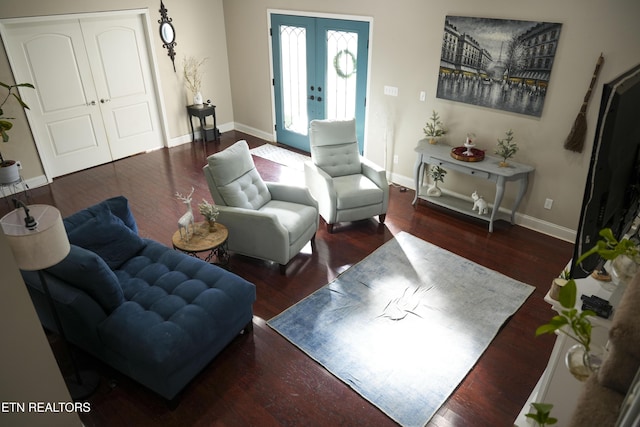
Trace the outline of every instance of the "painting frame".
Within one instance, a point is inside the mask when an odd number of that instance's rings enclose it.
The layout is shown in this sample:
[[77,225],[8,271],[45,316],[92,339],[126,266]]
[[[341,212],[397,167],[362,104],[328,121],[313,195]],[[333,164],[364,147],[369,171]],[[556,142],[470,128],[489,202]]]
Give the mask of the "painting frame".
[[447,15],[445,19],[440,60],[436,97],[443,99],[530,116],[541,117],[548,89],[562,28],[561,23]]

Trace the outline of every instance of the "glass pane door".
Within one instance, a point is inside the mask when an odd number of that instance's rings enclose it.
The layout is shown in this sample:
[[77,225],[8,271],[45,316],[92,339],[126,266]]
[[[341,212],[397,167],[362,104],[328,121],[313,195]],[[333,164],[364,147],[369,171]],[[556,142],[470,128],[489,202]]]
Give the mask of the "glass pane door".
[[362,153],[364,140],[365,99],[368,53],[368,42],[369,24],[365,22],[273,14],[271,20],[276,126],[276,141],[309,152],[308,127],[310,121],[316,119],[356,119],[358,141]]
[[281,79],[287,83],[282,85],[282,96],[283,126],[286,130],[307,135],[308,125],[307,96],[307,51],[306,47],[307,33],[306,28],[286,25],[282,25],[279,30],[280,40],[281,70]]
[[330,30],[326,32],[327,60],[325,96],[326,119],[355,119],[356,93],[356,77],[358,60],[357,56],[358,50],[358,33]]

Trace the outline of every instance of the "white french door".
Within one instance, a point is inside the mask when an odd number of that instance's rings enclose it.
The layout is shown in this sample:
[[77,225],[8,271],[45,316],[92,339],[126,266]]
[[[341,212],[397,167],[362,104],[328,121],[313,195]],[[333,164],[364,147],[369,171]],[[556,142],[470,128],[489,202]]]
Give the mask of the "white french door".
[[277,141],[309,152],[308,127],[312,119],[356,119],[358,142],[362,153],[364,138],[369,26],[369,22],[299,16],[272,14],[271,21],[276,127]]
[[43,165],[48,179],[163,146],[160,128],[160,118],[141,14],[77,19],[66,18],[33,22],[10,23],[5,26],[7,52],[10,58],[16,81],[33,83],[36,90],[21,92],[30,109],[29,120]]

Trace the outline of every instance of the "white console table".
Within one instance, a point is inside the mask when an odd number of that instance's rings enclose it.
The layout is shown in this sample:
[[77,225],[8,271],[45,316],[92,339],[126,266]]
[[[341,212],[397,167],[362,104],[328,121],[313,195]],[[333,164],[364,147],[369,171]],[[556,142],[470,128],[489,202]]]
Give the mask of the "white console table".
[[[430,144],[425,138],[419,141],[418,145],[415,149],[417,156],[414,172],[416,195],[412,203],[414,206],[419,198],[464,214],[488,221],[489,225],[489,231],[493,232],[493,223],[498,217],[499,208],[502,201],[506,182],[511,181],[519,181],[519,191],[510,216],[506,218],[513,224],[516,211],[527,189],[529,175],[535,169],[531,166],[509,161],[509,167],[499,167],[500,158],[485,156],[484,160],[476,162],[466,162],[455,159],[450,155],[452,147],[441,144]],[[496,191],[494,203],[490,210],[490,215],[481,215],[472,210],[473,204],[460,198],[444,194],[439,197],[428,196],[423,191],[424,167],[428,164],[442,167],[446,170],[454,170],[475,177],[492,181],[496,183]]]
[[[550,415],[558,419],[557,426],[562,427],[567,425],[576,406],[583,384],[572,376],[565,364],[565,356],[569,348],[577,343],[560,332],[558,335],[546,368],[515,422],[516,426],[522,427],[532,425],[524,415],[532,411],[531,402],[554,404]],[[580,296],[585,295],[589,296],[594,295],[609,301],[614,308],[618,305],[624,289],[620,286],[613,293],[603,287],[603,283],[590,277],[576,280],[577,289],[576,308],[580,309],[582,304]],[[608,333],[613,315],[608,319],[597,317],[590,318],[593,326],[592,333],[592,343],[598,345],[605,346],[608,340]],[[558,301],[552,300],[547,292],[545,299],[555,311],[560,311],[562,308]],[[554,313],[550,312],[549,319]]]

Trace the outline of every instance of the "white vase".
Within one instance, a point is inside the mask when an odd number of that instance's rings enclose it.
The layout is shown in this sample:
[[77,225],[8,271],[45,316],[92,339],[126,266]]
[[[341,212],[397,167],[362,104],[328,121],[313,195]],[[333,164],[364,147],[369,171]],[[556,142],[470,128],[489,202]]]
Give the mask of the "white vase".
[[12,183],[18,181],[20,177],[18,165],[15,161],[11,160],[5,160],[5,166],[0,166],[0,184],[7,184]]
[[202,105],[203,103],[203,98],[201,92],[198,91],[194,96],[193,101],[194,105]]
[[433,182],[427,190],[427,195],[433,197],[440,197],[442,193],[438,186],[437,187],[437,182]]

